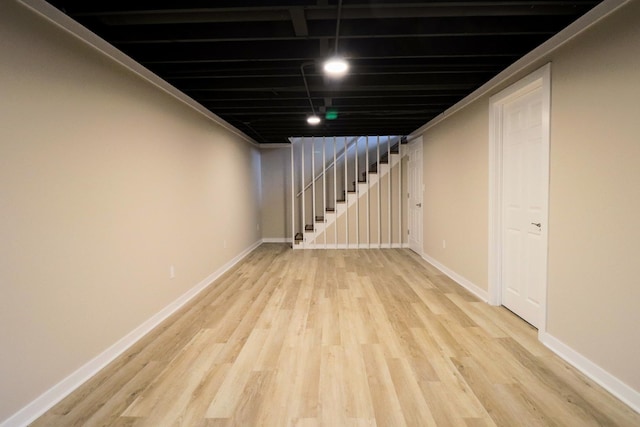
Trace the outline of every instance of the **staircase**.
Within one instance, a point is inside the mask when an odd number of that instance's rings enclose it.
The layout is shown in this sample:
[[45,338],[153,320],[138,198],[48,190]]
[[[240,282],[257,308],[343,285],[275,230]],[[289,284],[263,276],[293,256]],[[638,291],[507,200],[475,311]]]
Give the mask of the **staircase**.
[[[321,150],[324,161],[320,165],[327,165],[317,174],[312,174],[300,182],[305,184],[303,189],[297,193],[297,212],[299,217],[292,222],[298,226],[293,245],[294,249],[401,247],[403,243],[401,182],[402,171],[400,138],[385,137],[381,142],[381,137],[360,137],[349,145],[345,144],[339,156],[335,150],[334,155],[326,162],[326,142],[324,138]],[[304,163],[316,171],[313,159],[305,159],[305,149],[301,147],[294,156],[302,166],[298,174],[304,174]],[[307,141],[307,153],[316,156],[319,151],[316,143],[311,144]],[[335,187],[327,192],[327,178]],[[328,142],[335,148],[336,140]],[[298,143],[305,144],[304,139]],[[338,171],[342,177],[338,178]]]

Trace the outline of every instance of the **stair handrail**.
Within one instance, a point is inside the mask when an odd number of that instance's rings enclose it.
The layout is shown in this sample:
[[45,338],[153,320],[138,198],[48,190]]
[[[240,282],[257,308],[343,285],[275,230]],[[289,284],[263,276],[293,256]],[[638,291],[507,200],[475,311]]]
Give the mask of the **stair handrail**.
[[316,176],[300,191],[296,194],[296,198],[299,198],[301,194],[305,191],[310,187],[326,173],[328,169],[332,167],[340,158],[344,156],[353,145],[357,145],[359,141],[362,136],[358,137],[355,137],[353,141],[348,144],[341,154],[336,156],[335,161],[333,161],[323,169],[321,173]]

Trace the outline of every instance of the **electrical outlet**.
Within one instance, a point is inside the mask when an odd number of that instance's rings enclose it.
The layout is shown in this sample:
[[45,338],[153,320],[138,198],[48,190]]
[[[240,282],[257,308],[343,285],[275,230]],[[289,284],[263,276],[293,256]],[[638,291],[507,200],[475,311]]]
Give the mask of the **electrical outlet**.
[[260,227],[259,223],[255,226],[257,227],[257,231],[261,230],[260,229]]
[[174,265],[171,265],[169,269],[169,273],[170,279],[174,279],[175,277],[175,270]]
[[227,248],[227,242],[225,239],[223,242],[223,248]]
[[442,245],[443,249],[446,248],[446,240],[442,240]]

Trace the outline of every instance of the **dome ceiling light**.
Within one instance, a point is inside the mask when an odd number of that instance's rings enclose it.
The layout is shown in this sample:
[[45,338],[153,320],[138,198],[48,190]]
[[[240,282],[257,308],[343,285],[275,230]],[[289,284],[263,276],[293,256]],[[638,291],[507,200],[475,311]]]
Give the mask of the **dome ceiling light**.
[[349,71],[349,63],[342,57],[338,54],[339,36],[342,6],[342,0],[339,0],[338,5],[336,27],[336,31],[334,53],[332,57],[325,62],[323,68],[327,76],[337,78],[344,76]]
[[311,125],[316,125],[320,123],[321,122],[321,118],[318,116],[314,114],[312,115],[307,117],[307,123]]
[[344,76],[347,72],[349,68],[349,64],[343,58],[339,57],[332,57],[325,62],[323,68],[327,75],[334,77],[340,77]]

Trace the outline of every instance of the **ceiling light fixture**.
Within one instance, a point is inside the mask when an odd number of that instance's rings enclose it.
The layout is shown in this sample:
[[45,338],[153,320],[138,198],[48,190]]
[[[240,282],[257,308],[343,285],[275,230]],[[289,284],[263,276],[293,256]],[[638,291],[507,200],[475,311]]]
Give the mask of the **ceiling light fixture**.
[[300,67],[301,72],[303,79],[309,102],[312,110],[312,115],[307,117],[307,123],[311,125],[317,125],[321,122],[321,118],[316,114],[315,110],[310,93],[304,70],[304,66],[313,65],[313,62],[304,62]]
[[349,65],[343,58],[339,57],[332,57],[325,62],[323,68],[326,73],[331,76],[339,77],[345,75],[349,69]]
[[326,74],[331,77],[341,77],[345,75],[349,69],[349,65],[347,61],[339,55],[338,51],[339,39],[339,34],[341,17],[342,5],[342,0],[339,0],[338,5],[336,28],[335,44],[333,57],[329,58],[324,64],[323,68]]
[[307,119],[307,123],[311,125],[316,125],[320,123],[321,122],[321,118],[318,116],[314,114],[315,115],[308,116]]

